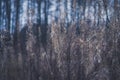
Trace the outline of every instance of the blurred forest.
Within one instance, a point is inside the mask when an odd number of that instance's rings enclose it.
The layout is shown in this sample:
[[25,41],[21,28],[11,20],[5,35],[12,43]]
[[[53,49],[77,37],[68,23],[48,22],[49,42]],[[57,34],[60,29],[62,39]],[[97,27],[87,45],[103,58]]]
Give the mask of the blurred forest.
[[120,80],[120,0],[0,0],[0,80]]

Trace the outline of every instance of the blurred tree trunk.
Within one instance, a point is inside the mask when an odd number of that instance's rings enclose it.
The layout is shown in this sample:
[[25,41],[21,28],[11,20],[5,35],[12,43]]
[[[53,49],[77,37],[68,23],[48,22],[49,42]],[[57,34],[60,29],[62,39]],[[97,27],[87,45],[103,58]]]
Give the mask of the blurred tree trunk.
[[103,0],[103,4],[106,15],[106,27],[108,28],[109,27],[108,24],[110,21],[108,15],[108,4],[109,4],[107,0]]
[[40,27],[41,24],[41,0],[37,0],[38,8],[37,7],[38,11],[38,19],[37,21]]
[[14,42],[13,40],[16,52],[14,53],[18,53],[18,49],[19,45],[18,47],[19,43],[19,13],[20,5],[20,1],[18,0],[16,2],[15,0],[16,12],[15,21],[15,25],[14,38]]
[[47,14],[48,10],[48,0],[44,0],[44,25],[41,26],[41,40],[43,47],[44,45],[44,49],[45,49],[47,42],[47,32],[48,20],[48,12]]
[[9,38],[10,36],[10,27],[11,15],[11,8],[10,10],[11,6],[11,0],[7,1],[9,0],[5,0],[6,5],[6,9],[7,21],[7,30],[9,34]]

